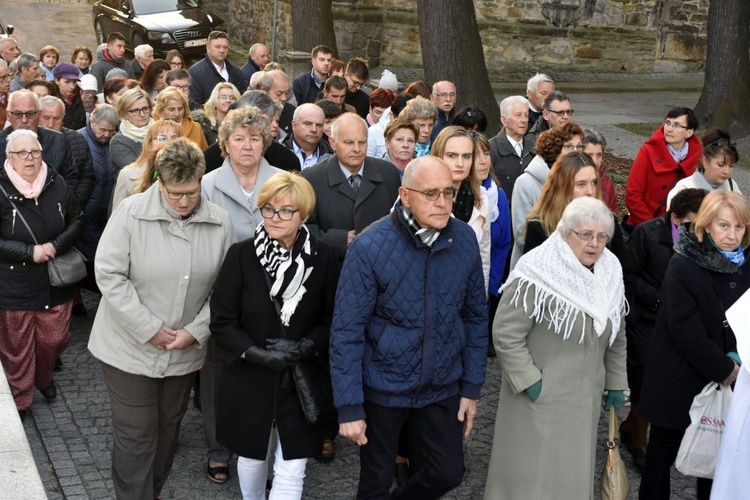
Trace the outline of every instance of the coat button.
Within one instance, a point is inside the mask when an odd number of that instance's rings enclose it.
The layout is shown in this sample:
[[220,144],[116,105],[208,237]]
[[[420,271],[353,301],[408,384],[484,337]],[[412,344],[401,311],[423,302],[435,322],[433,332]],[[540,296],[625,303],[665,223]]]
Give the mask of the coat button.
[[14,268],[14,266],[10,266],[10,270],[13,270]]
[[736,288],[736,283],[734,282],[730,282],[729,285],[730,288],[732,289]]
[[183,279],[188,280],[189,278],[189,276],[187,275],[183,277],[185,278]]

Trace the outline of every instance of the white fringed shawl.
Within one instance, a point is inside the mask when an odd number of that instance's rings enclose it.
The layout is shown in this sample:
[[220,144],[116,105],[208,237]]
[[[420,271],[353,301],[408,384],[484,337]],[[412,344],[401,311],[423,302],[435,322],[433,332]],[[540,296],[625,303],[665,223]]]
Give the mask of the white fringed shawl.
[[[613,326],[608,345],[613,344],[628,308],[624,292],[622,268],[616,257],[606,247],[593,268],[593,272],[581,264],[568,245],[556,230],[544,243],[523,256],[510,274],[501,291],[518,279],[518,285],[510,302],[517,307],[519,299],[523,299],[525,313],[538,322],[548,320],[556,334],[563,333],[563,340],[568,340],[572,333],[574,325],[580,315],[582,320],[588,315],[592,317],[595,332],[600,338],[606,329],[608,321]],[[534,288],[533,311],[529,311],[526,302],[531,284]],[[582,329],[579,343],[584,343],[585,321],[582,321]]]

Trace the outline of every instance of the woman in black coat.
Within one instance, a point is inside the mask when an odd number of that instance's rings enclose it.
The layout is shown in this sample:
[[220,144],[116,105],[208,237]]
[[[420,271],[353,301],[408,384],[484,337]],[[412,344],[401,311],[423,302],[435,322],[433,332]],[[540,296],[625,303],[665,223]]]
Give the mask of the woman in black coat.
[[648,422],[640,414],[638,409],[649,344],[659,308],[662,282],[674,251],[673,246],[678,234],[678,227],[694,220],[707,193],[700,189],[685,189],[675,197],[666,216],[641,223],[633,231],[621,260],[630,310],[626,323],[627,347],[627,371],[630,390],[630,411],[620,430],[621,438],[631,454],[634,465],[639,471],[643,471],[647,441]]
[[[711,381],[728,385],[734,382],[739,372],[739,358],[736,352],[736,338],[726,321],[725,311],[750,288],[750,263],[746,249],[750,241],[750,202],[735,192],[712,192],[705,197],[690,233],[682,226],[675,247],[675,254],[670,262],[663,282],[659,308],[649,350],[640,402],[640,412],[652,424],[640,490],[640,499],[668,499],[670,492],[670,469],[677,455],[684,433],[690,422],[689,411],[695,396]],[[697,499],[709,499],[712,480],[698,478]]]
[[304,223],[316,202],[312,186],[298,174],[281,173],[273,176],[263,185],[257,199],[264,221],[256,230],[255,236],[231,247],[215,285],[211,303],[211,330],[217,346],[217,355],[225,360],[217,402],[217,439],[238,455],[238,474],[244,498],[264,498],[267,469],[266,458],[270,439],[277,434],[272,495],[282,493],[288,498],[301,498],[306,460],[321,451],[326,425],[308,425],[297,395],[290,369],[304,359],[327,364],[327,352],[335,292],[339,271],[337,256],[333,247],[313,239]]

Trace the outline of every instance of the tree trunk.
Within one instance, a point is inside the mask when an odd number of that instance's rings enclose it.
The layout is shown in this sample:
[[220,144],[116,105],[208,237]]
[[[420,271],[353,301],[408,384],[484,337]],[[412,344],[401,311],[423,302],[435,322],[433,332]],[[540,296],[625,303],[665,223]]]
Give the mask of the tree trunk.
[[457,90],[457,108],[470,104],[481,109],[488,118],[487,136],[495,135],[500,130],[499,107],[492,90],[483,53],[483,48],[472,0],[417,0],[421,45],[425,77],[428,83],[444,80],[453,81]]
[[309,52],[317,45],[326,45],[333,51],[334,57],[338,56],[333,20],[332,7],[332,0],[293,0],[292,9],[293,48],[298,51]]
[[747,53],[750,48],[750,37],[748,33],[750,22],[750,2],[746,0],[712,0],[709,7],[707,31],[707,50],[704,87],[695,111],[701,126],[719,126],[727,130],[733,135],[744,135],[750,131],[750,101],[747,97],[747,91],[750,87],[750,58]]

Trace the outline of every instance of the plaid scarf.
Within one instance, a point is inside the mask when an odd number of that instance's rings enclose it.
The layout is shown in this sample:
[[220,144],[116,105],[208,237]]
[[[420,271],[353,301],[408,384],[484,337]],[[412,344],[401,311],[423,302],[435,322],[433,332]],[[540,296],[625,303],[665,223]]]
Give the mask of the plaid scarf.
[[440,230],[429,228],[421,228],[413,215],[399,200],[400,207],[404,218],[410,231],[412,231],[423,243],[429,247],[431,247],[440,235]]

